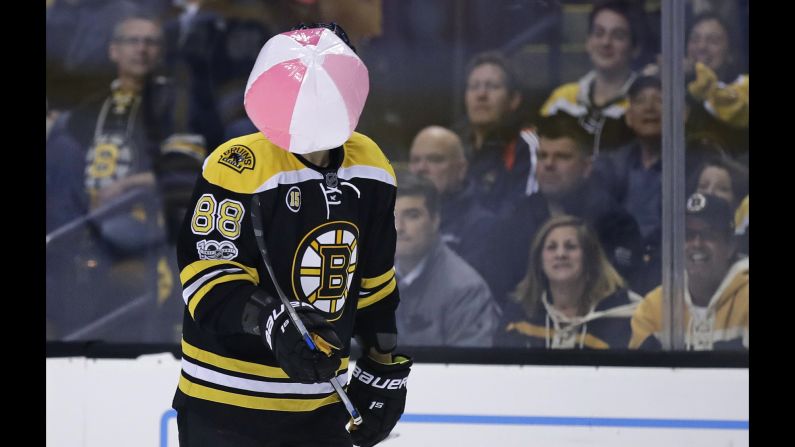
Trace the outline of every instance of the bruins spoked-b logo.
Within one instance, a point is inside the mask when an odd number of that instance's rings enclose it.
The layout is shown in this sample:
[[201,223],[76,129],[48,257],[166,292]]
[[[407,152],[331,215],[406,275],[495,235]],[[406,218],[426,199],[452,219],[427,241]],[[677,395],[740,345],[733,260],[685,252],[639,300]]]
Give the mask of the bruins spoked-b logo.
[[295,296],[302,300],[310,303],[319,310],[328,314],[328,320],[336,320],[341,316],[358,261],[358,242],[359,232],[357,227],[351,223],[342,221],[324,223],[308,233],[298,246],[293,262],[292,283]]
[[699,193],[695,193],[689,197],[686,203],[687,210],[690,212],[698,212],[702,210],[706,207],[706,197]]
[[251,149],[244,145],[233,145],[222,153],[221,157],[218,162],[231,168],[240,173],[245,169],[253,169],[255,165],[255,158]]

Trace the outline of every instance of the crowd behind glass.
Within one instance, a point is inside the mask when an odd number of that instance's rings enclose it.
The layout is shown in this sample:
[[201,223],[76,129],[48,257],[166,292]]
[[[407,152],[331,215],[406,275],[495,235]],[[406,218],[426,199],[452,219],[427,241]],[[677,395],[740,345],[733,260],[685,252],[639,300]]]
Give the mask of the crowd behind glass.
[[[687,350],[748,349],[749,248],[747,2],[694,1],[687,4],[685,148],[662,148],[662,84],[659,77],[659,2],[629,1],[557,2],[398,2],[300,1],[53,1],[47,11],[47,339],[179,343],[183,301],[175,257],[176,232],[205,157],[227,139],[258,131],[243,113],[243,89],[262,42],[299,22],[336,21],[343,25],[370,71],[372,91],[358,130],[371,136],[391,159],[399,180],[394,222],[398,237],[395,264],[401,300],[397,315],[401,346],[516,347],[555,349],[663,349],[665,299],[662,295],[662,150],[682,150],[686,155],[685,268],[684,318],[674,330],[683,331]],[[556,32],[541,33],[542,44],[515,40],[552,22]],[[478,32],[491,22],[496,28],[485,38]],[[469,20],[481,24],[456,34]],[[221,254],[224,247],[196,247]],[[529,64],[539,53],[545,63]]]

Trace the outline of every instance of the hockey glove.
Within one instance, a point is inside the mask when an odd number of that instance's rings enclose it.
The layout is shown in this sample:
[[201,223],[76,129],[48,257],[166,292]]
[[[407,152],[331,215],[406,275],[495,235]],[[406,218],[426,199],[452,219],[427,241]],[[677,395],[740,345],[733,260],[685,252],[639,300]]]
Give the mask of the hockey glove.
[[266,345],[270,347],[279,365],[291,379],[304,383],[324,382],[334,377],[341,363],[340,351],[342,347],[342,343],[330,323],[310,304],[297,301],[290,302],[309,333],[318,350],[311,350],[290,319],[289,314],[282,303],[268,296],[265,302],[268,306],[260,311],[259,318],[260,334]]
[[353,404],[359,411],[363,419],[362,424],[358,426],[352,425],[351,437],[354,444],[361,447],[368,447],[373,446],[385,439],[392,430],[404,412],[407,389],[406,384],[412,362],[410,358],[404,355],[395,355],[393,364],[382,364],[366,356],[359,359],[356,364],[348,390],[348,394]]

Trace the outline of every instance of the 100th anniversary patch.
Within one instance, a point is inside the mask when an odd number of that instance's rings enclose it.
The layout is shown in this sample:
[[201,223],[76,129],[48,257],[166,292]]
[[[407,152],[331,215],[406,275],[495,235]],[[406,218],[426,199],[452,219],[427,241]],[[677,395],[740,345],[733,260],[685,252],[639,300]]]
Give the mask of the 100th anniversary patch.
[[221,157],[218,162],[233,169],[241,174],[244,169],[253,169],[255,165],[255,158],[251,149],[244,145],[233,145],[222,153]]
[[196,245],[199,257],[202,260],[230,260],[236,258],[238,254],[238,249],[231,241],[199,240]]

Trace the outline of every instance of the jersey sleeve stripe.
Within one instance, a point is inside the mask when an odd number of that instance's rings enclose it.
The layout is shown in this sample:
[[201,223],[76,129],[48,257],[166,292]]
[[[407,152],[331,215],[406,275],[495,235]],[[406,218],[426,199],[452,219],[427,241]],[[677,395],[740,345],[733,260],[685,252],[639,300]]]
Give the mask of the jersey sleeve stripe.
[[365,298],[359,298],[357,305],[357,309],[361,309],[369,306],[374,304],[390,295],[396,288],[396,279],[393,277],[385,286],[376,292],[371,294]]
[[397,184],[393,175],[388,171],[382,168],[363,165],[355,165],[353,166],[340,168],[338,172],[338,178],[344,180],[350,180],[354,178],[365,178],[379,181],[394,186]]
[[[182,352],[186,355],[203,363],[214,366],[227,371],[243,373],[248,375],[268,378],[283,379],[288,378],[287,374],[280,368],[226,357],[204,350],[194,346],[183,339],[181,343]],[[339,371],[347,369],[349,364],[349,358],[346,357],[342,359]]]
[[192,282],[190,286],[184,288],[182,295],[184,300],[187,305],[191,296],[195,293],[197,289],[203,285],[208,281],[220,274],[225,273],[234,273],[239,272],[242,270],[236,267],[232,268],[222,269],[212,271],[204,275],[196,280],[197,281]]
[[395,271],[394,267],[384,273],[374,278],[362,278],[361,283],[361,287],[364,289],[373,289],[382,285],[395,276]]
[[215,285],[235,280],[240,280],[256,284],[260,283],[258,273],[255,269],[234,261],[212,260],[201,260],[192,263],[184,268],[180,273],[180,278],[183,288],[182,296],[191,316],[195,318],[196,308],[201,300]]
[[219,266],[235,266],[247,272],[259,283],[259,278],[256,269],[234,261],[216,260],[200,260],[192,263],[185,267],[180,273],[180,280],[183,287],[193,278],[195,277],[200,273],[208,269]]
[[288,378],[287,374],[281,369],[277,367],[273,367],[222,356],[196,347],[192,345],[183,339],[181,345],[183,353],[199,361],[227,370],[240,372],[251,375],[272,378]]
[[188,303],[188,309],[192,317],[195,318],[195,312],[196,308],[206,294],[216,285],[231,281],[240,280],[251,282],[256,285],[257,284],[248,273],[237,274],[225,275],[210,281],[200,288],[190,299]]
[[298,184],[310,180],[322,180],[323,176],[319,173],[309,168],[306,168],[293,171],[286,171],[280,172],[266,180],[265,182],[253,189],[253,193],[258,193],[273,189],[281,185]]
[[192,382],[183,375],[181,375],[179,383],[179,389],[186,395],[197,398],[251,409],[284,411],[295,412],[306,412],[315,410],[323,406],[334,403],[339,401],[339,398],[335,392],[324,398],[318,399],[293,399],[260,397],[243,395],[215,389],[196,383]]
[[[335,392],[330,383],[326,382],[314,383],[272,382],[242,378],[229,375],[203,367],[183,358],[182,361],[182,369],[188,375],[206,382],[235,389],[239,389],[259,393],[282,394],[316,395],[320,394],[324,395]],[[346,372],[338,376],[342,383],[347,383],[348,376]]]

